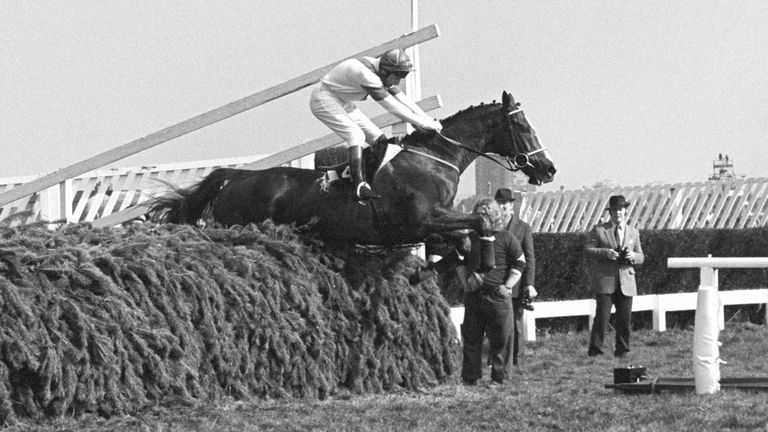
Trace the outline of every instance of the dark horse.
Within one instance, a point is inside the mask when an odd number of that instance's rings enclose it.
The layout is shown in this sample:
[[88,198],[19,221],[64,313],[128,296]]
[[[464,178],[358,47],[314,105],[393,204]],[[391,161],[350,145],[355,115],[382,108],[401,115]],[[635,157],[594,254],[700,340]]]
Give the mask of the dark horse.
[[207,210],[215,221],[227,225],[241,225],[271,219],[276,223],[314,224],[311,229],[325,239],[375,245],[391,245],[422,242],[428,234],[463,229],[481,230],[481,219],[477,216],[452,211],[451,207],[456,194],[460,175],[477,156],[493,153],[504,157],[510,171],[519,169],[529,177],[529,183],[538,185],[552,181],[556,169],[519,106],[508,92],[503,92],[502,103],[483,104],[471,107],[443,120],[443,133],[417,131],[404,137],[401,144],[404,149],[376,171],[371,183],[373,191],[382,197],[362,204],[355,198],[351,185],[345,180],[327,184],[324,172],[308,169],[278,167],[262,170],[218,169],[190,189],[176,191],[175,196],[159,198],[152,207],[153,216],[165,222],[195,224]]

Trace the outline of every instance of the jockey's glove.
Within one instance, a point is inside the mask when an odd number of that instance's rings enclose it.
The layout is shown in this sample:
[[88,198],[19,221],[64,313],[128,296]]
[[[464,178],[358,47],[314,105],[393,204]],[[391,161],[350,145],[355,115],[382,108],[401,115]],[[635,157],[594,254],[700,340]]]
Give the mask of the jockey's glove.
[[441,123],[438,120],[434,119],[428,119],[428,120],[419,125],[418,127],[423,130],[440,132],[443,128]]

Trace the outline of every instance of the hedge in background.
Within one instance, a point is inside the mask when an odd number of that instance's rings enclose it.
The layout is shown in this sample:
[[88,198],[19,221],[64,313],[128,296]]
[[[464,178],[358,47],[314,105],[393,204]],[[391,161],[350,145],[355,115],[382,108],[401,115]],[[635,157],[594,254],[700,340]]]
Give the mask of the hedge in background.
[[[667,269],[667,257],[705,257],[709,254],[715,257],[768,257],[768,228],[738,230],[727,229],[687,230],[665,230],[641,231],[640,236],[646,259],[644,264],[637,267],[638,295],[697,291],[699,283],[699,269]],[[535,233],[534,238],[536,254],[536,283],[540,301],[593,298],[588,283],[588,269],[585,263],[583,250],[587,233],[571,233],[561,234]],[[768,286],[768,269],[720,269],[719,274],[719,286],[720,290],[755,288]]]
[[406,277],[421,261],[408,254],[387,253],[375,258],[363,258],[339,249],[332,254],[318,244],[302,242],[291,228],[266,224],[240,229],[197,229],[187,226],[145,224],[123,229],[93,229],[88,225],[67,225],[54,233],[37,224],[16,228],[0,227],[0,424],[10,424],[19,416],[33,418],[95,411],[105,416],[131,412],[156,403],[207,401],[226,396],[242,399],[253,397],[291,397],[324,398],[339,392],[379,392],[400,387],[412,389],[438,384],[454,372],[456,334],[447,307],[434,280],[411,288]]
[[[699,269],[667,269],[667,257],[706,257],[708,253],[716,257],[768,257],[768,228],[737,230],[727,229],[689,230],[665,230],[641,231],[641,240],[646,258],[644,264],[637,267],[638,295],[686,292],[696,292],[699,284]],[[588,283],[588,269],[583,256],[587,233],[568,233],[562,234],[534,233],[536,256],[536,286],[539,296],[535,301],[549,301],[594,298]],[[718,278],[720,290],[757,288],[768,287],[768,269],[720,269]],[[456,306],[463,304],[463,291],[453,275],[442,275],[440,283],[443,295],[451,305]],[[582,329],[588,324],[586,318],[557,318],[536,324],[538,328],[556,330],[569,330],[575,322],[578,329]],[[738,306],[736,313],[743,312],[739,318],[761,323],[766,315],[759,305]],[[632,321],[636,327],[650,327],[651,314],[638,313]],[[683,326],[692,324],[693,312],[680,312],[679,323]],[[669,328],[677,325],[674,319],[668,321]],[[726,307],[726,320],[733,315]]]

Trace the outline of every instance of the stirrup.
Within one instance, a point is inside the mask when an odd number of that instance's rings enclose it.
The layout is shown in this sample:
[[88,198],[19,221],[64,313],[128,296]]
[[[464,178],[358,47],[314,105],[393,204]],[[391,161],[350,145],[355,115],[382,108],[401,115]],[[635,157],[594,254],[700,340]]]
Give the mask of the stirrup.
[[359,199],[376,199],[381,198],[381,196],[373,192],[367,182],[360,182],[356,189],[356,194]]

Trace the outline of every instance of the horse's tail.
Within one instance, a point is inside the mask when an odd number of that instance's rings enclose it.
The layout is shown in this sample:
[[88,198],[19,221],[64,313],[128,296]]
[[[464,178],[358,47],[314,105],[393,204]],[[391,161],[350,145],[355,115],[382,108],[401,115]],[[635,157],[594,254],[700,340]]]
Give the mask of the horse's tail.
[[196,185],[186,189],[174,187],[171,194],[153,200],[149,210],[153,220],[164,223],[191,224],[196,224],[221,189],[231,177],[234,171],[228,168],[221,168],[215,170]]

